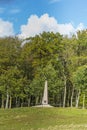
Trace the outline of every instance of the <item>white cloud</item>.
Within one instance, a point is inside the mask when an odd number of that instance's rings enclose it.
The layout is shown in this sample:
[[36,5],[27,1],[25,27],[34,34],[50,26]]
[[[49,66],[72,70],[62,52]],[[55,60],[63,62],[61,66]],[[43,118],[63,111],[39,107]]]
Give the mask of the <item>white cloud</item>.
[[0,7],[0,14],[4,13],[5,9],[5,8]]
[[20,9],[14,9],[10,10],[10,13],[15,14],[20,12]]
[[60,2],[60,0],[50,0],[51,5],[53,3]]
[[84,23],[80,23],[77,27],[76,30],[83,30],[85,28],[83,24]]
[[14,35],[13,26],[13,24],[11,22],[2,20],[1,18],[0,21],[0,37],[10,36]]
[[60,34],[67,35],[71,35],[72,33],[76,33],[77,30],[82,30],[84,27],[82,23],[81,23],[76,27],[78,28],[74,28],[72,24],[72,23],[59,24],[55,18],[53,17],[51,17],[47,14],[42,15],[41,17],[39,17],[36,15],[31,15],[28,19],[28,21],[26,25],[22,25],[21,28],[21,34],[19,34],[19,37],[22,38],[26,38],[32,36],[36,36],[34,35],[44,32],[42,31],[49,32],[47,31],[51,32],[55,32],[53,33],[59,32]]

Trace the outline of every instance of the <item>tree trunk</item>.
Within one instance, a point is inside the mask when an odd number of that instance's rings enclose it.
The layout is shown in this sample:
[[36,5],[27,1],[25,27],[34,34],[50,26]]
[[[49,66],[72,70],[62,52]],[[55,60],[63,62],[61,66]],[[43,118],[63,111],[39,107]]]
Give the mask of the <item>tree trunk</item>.
[[85,107],[85,93],[83,96],[83,110]]
[[73,107],[73,103],[72,105],[73,101],[73,97],[74,93],[74,87],[72,90],[71,101],[71,108]]
[[64,76],[64,92],[63,105],[63,109],[65,107],[66,103],[66,76]]
[[15,104],[16,102],[16,107],[18,107],[18,99],[16,95]]
[[10,94],[9,106],[10,109],[12,106],[12,98]]
[[39,98],[39,102],[41,105],[42,101],[42,95],[40,95]]
[[76,97],[76,108],[78,108],[79,101],[80,93],[80,88],[79,90]]
[[9,108],[9,96],[8,91],[7,89],[7,93],[6,102],[6,106],[5,107],[6,109]]
[[31,99],[32,98],[28,97],[28,108],[30,105]]
[[21,107],[23,107],[23,103],[24,105],[23,99],[21,99]]
[[35,105],[39,105],[38,104],[39,97],[37,96],[36,98]]
[[4,96],[2,94],[2,101],[1,108],[4,108]]

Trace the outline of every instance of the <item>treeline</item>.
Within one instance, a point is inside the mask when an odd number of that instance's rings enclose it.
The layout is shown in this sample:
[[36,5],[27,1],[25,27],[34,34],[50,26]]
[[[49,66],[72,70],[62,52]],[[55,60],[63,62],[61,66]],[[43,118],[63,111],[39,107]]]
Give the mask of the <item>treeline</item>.
[[30,37],[23,41],[15,37],[0,38],[0,107],[2,108],[6,108],[19,107],[36,105],[41,104],[43,93],[45,79],[46,80],[48,81],[48,88],[49,104],[50,104],[57,107],[83,107],[81,108],[87,107],[87,30],[83,30],[78,32],[70,38],[66,36],[66,37],[63,36],[58,33],[54,34],[53,32],[44,32],[41,34],[34,37]]

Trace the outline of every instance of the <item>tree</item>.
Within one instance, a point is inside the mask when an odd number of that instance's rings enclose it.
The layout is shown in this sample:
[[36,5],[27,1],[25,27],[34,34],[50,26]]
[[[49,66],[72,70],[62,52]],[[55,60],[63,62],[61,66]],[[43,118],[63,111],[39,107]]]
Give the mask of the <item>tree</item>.
[[73,76],[74,82],[75,85],[77,90],[76,97],[76,107],[78,107],[80,96],[80,92],[83,96],[83,109],[85,105],[84,102],[85,104],[85,96],[87,89],[87,65],[85,65],[80,67],[79,67],[77,71],[75,72]]

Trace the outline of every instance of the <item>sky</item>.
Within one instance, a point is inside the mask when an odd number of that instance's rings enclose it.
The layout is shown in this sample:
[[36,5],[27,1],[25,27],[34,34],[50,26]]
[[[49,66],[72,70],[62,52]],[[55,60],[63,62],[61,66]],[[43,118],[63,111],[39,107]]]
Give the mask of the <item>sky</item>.
[[34,35],[44,32],[42,31],[50,32],[54,32],[54,33],[58,32],[63,35],[70,35],[77,32],[78,30],[82,30],[87,28],[87,0],[0,0],[0,37],[11,36],[17,35],[20,38],[26,38],[32,36],[36,36]]

